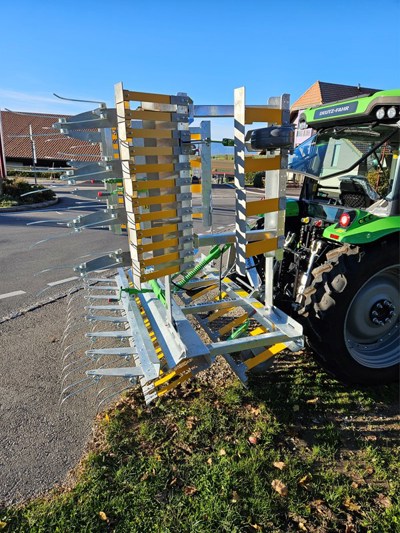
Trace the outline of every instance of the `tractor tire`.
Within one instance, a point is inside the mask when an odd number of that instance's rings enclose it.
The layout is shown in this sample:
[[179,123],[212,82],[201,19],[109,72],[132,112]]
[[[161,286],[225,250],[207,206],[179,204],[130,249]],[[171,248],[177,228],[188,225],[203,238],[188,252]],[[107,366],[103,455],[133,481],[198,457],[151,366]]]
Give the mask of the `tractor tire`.
[[400,269],[398,241],[389,240],[364,249],[347,244],[328,253],[326,262],[313,271],[313,282],[304,292],[305,300],[304,307],[301,313],[306,320],[304,326],[308,343],[327,370],[343,382],[370,385],[390,383],[399,379],[400,342],[399,331],[400,302],[399,291]]

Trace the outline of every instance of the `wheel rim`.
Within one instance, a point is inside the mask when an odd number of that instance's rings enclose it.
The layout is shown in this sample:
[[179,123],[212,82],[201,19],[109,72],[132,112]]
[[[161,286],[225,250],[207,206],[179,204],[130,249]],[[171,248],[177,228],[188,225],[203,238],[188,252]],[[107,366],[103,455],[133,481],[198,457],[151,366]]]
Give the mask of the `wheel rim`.
[[399,287],[400,265],[393,265],[379,271],[366,282],[358,291],[352,299],[345,317],[344,328],[345,342],[350,355],[361,365],[371,368],[386,368],[398,363],[400,354],[399,341],[399,318],[400,314],[399,303]]

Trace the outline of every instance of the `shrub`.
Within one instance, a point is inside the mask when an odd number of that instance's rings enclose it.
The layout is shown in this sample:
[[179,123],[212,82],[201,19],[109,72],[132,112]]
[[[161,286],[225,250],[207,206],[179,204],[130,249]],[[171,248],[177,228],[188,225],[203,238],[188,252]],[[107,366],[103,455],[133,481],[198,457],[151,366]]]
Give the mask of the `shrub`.
[[[3,195],[0,200],[5,208],[4,201],[5,203],[14,202],[8,205],[28,204],[37,203],[50,200],[55,198],[55,193],[50,190],[46,190],[42,185],[32,185],[20,177],[15,179],[5,179],[3,186]],[[33,194],[23,195],[34,191],[40,191]]]

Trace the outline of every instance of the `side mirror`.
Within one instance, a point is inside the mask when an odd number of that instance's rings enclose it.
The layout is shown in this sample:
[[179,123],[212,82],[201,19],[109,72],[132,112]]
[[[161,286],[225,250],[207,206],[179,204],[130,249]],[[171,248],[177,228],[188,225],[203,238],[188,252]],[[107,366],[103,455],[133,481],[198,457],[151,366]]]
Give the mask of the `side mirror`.
[[263,151],[265,150],[270,151],[281,148],[286,148],[291,149],[294,145],[294,128],[291,126],[274,126],[251,130],[247,132],[245,140],[250,146],[253,151]]

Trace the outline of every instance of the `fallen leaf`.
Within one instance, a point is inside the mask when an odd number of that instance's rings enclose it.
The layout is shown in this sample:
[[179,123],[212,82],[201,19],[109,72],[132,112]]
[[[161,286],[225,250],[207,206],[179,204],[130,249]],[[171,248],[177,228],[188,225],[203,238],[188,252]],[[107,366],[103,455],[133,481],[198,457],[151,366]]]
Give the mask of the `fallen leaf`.
[[171,486],[175,484],[176,484],[177,480],[177,479],[178,478],[174,477],[169,484]]
[[250,524],[250,526],[254,529],[258,531],[261,531],[262,529],[262,527],[257,524]]
[[149,478],[150,474],[147,472],[145,473],[144,473],[140,479],[141,483],[143,481],[145,481]]
[[287,486],[281,481],[276,479],[274,480],[273,480],[271,484],[272,488],[282,496],[285,497],[288,495],[288,490]]
[[315,500],[310,503],[310,506],[315,508],[318,513],[322,516],[328,518],[326,519],[330,519],[333,517],[333,513],[325,503],[323,500]]
[[7,523],[2,521],[0,521],[0,529],[4,529],[7,525]]
[[385,494],[380,493],[377,498],[376,500],[378,504],[387,509],[391,507],[392,505],[392,503],[390,497],[383,495]]
[[319,397],[315,397],[317,398],[310,399],[305,402],[308,404],[315,404],[319,401]]
[[308,530],[304,523],[303,522],[299,522],[298,525],[298,526],[301,531],[305,531],[307,532]]
[[254,445],[258,444],[258,440],[257,436],[253,435],[250,435],[248,438],[249,443],[253,445]]
[[186,419],[186,425],[188,429],[192,429],[195,426],[198,419],[194,416],[191,416]]
[[100,516],[101,520],[106,521],[108,521],[108,518],[105,512],[101,511],[99,513],[99,518]]
[[211,457],[209,459],[208,457],[207,464],[211,466],[213,463],[213,461]]
[[233,503],[237,503],[239,500],[240,499],[238,494],[237,491],[233,491],[232,493],[232,497],[231,502]]
[[357,504],[352,501],[351,498],[347,497],[343,505],[351,511],[360,511],[361,509],[361,507]]
[[184,492],[186,495],[191,496],[198,492],[198,489],[196,487],[192,486],[187,486],[185,487],[184,488]]
[[252,407],[251,409],[251,413],[255,416],[257,417],[258,416],[261,414],[261,410],[258,408]]
[[110,421],[110,418],[107,412],[104,417],[104,421],[107,423],[111,422]]
[[224,449],[220,449],[219,452],[219,456],[224,456],[226,455],[226,451]]
[[303,476],[298,482],[299,485],[304,486],[310,481],[311,481],[311,476],[307,475]]
[[373,434],[365,436],[365,440],[368,441],[375,441],[377,440],[377,436],[375,435],[371,435]]
[[273,466],[281,470],[284,470],[282,469],[286,468],[286,464],[284,462],[280,461],[275,461],[274,463],[273,461]]

